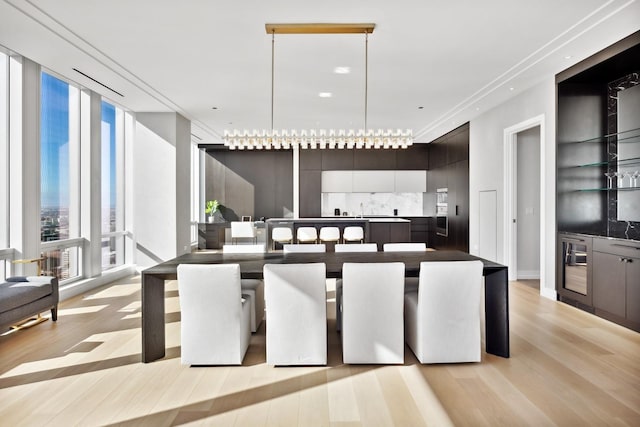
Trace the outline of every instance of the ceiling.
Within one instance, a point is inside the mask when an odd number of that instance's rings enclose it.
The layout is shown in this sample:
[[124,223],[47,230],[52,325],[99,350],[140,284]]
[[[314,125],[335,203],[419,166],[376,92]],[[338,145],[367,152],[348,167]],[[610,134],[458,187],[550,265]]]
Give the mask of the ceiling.
[[[39,63],[55,73],[98,92],[133,112],[176,111],[191,120],[194,140],[204,143],[218,143],[225,129],[267,129],[271,127],[272,78],[271,67],[272,39],[265,29],[265,23],[375,23],[376,28],[368,38],[368,64],[365,68],[365,35],[276,35],[274,53],[273,124],[276,129],[356,129],[364,127],[366,93],[368,128],[413,129],[417,142],[428,142],[627,35],[640,29],[640,2],[633,0],[538,0],[534,1],[488,0],[427,1],[423,0],[328,0],[307,5],[294,0],[224,2],[200,0],[109,0],[0,0],[0,45]],[[334,74],[336,66],[350,67],[350,74]],[[73,70],[75,68],[119,93],[106,88]],[[319,92],[332,92],[331,98],[319,98]],[[369,75],[365,92],[365,69]]]

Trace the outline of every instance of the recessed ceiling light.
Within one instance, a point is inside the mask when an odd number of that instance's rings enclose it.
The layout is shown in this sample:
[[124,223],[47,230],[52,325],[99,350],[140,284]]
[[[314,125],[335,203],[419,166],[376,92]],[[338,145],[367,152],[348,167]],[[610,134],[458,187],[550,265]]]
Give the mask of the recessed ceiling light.
[[478,111],[480,110],[480,107],[476,107],[475,110]]
[[320,92],[318,95],[319,97],[324,98],[328,98],[332,97],[332,93],[330,92]]
[[343,66],[339,66],[334,68],[334,73],[339,74],[349,74],[351,71],[350,67]]
[[513,87],[510,87],[509,90],[512,91],[516,88]]
[[423,106],[419,106],[418,109],[424,109],[424,107]]
[[568,55],[564,56],[564,59],[571,59],[572,57],[572,55]]
[[219,108],[215,106],[211,108],[214,110],[217,110]]

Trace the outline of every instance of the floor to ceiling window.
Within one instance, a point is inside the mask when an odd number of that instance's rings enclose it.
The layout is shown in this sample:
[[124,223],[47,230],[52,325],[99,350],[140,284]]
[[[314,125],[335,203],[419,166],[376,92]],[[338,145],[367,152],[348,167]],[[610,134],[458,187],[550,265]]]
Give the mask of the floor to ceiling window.
[[11,252],[9,249],[8,228],[8,214],[9,210],[8,201],[8,179],[9,175],[8,150],[8,89],[9,85],[8,72],[8,56],[4,53],[0,51],[0,280],[6,277],[8,270],[8,263],[11,259]]
[[[73,217],[76,213],[70,208],[76,204],[70,199],[77,196],[72,194],[70,175],[75,161],[72,157],[72,141],[77,138],[76,132],[79,119],[79,110],[78,106],[79,92],[77,88],[58,78],[43,71],[41,81],[41,242],[60,242],[67,241],[72,237],[77,237],[77,231],[72,229]],[[69,245],[61,244],[43,244],[43,272],[57,277],[62,280],[69,279],[79,276],[79,245],[71,241]]]
[[101,167],[102,171],[101,182],[101,208],[102,250],[102,269],[106,270],[123,264],[124,260],[124,238],[125,240],[123,213],[123,191],[122,182],[124,171],[123,172],[124,113],[122,109],[103,100],[102,104],[101,155]]

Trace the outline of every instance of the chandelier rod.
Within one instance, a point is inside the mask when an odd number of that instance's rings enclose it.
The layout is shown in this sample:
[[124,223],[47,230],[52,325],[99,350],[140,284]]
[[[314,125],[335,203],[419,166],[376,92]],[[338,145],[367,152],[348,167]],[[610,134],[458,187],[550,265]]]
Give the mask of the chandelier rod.
[[274,127],[274,74],[275,52],[275,28],[272,32],[272,36],[271,69],[271,130],[273,133]]
[[364,130],[366,133],[367,129],[368,105],[368,32],[365,31],[365,86],[364,109]]

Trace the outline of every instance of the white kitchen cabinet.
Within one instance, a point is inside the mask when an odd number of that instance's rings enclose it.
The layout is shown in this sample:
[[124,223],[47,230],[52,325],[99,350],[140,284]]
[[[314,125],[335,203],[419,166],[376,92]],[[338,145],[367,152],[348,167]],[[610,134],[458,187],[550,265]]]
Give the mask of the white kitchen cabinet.
[[395,190],[395,171],[353,171],[353,192],[366,192],[393,193]]
[[422,170],[410,170],[406,171],[395,171],[395,193],[423,193],[427,191],[426,186],[426,171]]
[[352,171],[323,171],[321,175],[321,191],[324,193],[347,193],[352,192],[352,184],[353,182]]

